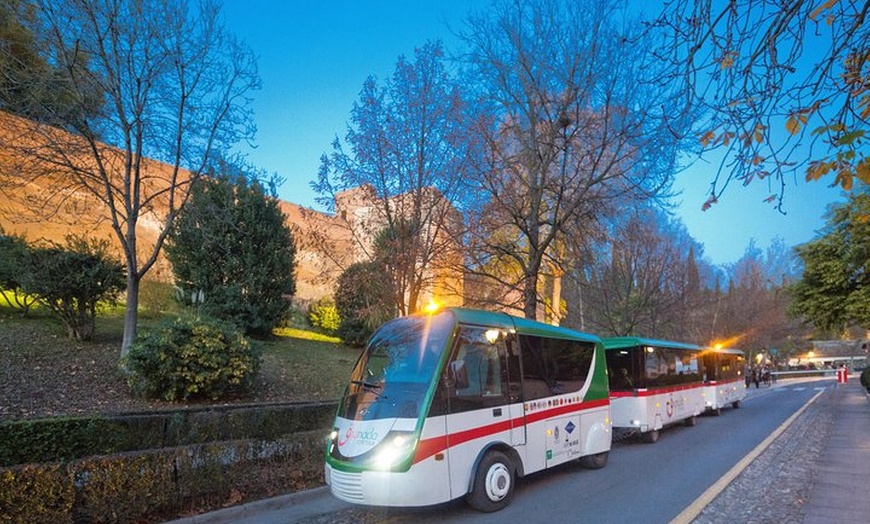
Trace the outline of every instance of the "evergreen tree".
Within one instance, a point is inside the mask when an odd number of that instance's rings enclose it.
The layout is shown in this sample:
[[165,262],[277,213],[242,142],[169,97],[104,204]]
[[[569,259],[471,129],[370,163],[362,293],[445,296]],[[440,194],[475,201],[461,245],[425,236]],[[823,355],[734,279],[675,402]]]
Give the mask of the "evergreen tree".
[[256,180],[250,181],[242,175],[200,182],[192,190],[191,199],[180,215],[167,243],[166,254],[172,265],[178,287],[182,290],[186,301],[198,307],[201,312],[231,321],[252,335],[268,335],[290,309],[289,296],[295,293],[295,242],[277,200],[266,194],[263,185]]
[[793,315],[803,317],[812,322],[816,328],[838,334],[848,327],[855,326],[870,328],[870,219],[870,191],[864,190],[851,194],[847,203],[832,208],[824,236],[797,247],[797,252],[804,264],[803,278],[790,288],[792,300],[789,310]]

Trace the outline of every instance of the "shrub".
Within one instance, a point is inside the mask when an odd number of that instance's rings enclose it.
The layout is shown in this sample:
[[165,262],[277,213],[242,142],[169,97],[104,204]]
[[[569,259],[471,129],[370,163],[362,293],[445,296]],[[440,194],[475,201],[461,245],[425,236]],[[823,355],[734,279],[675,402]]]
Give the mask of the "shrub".
[[258,345],[248,340],[239,329],[231,324],[208,318],[180,318],[164,324],[135,342],[125,360],[129,373],[128,382],[134,393],[149,397],[160,398],[171,401],[204,398],[217,399],[224,396],[244,393],[251,390],[259,364],[261,351]]
[[338,328],[341,320],[333,299],[329,297],[324,297],[310,304],[308,311],[308,319],[311,326],[321,329],[329,333],[334,333]]
[[865,367],[862,372],[860,376],[860,382],[866,389],[870,390],[870,367]]
[[0,294],[9,307],[20,310],[23,316],[27,314],[37,298],[23,292],[21,282],[29,267],[30,249],[24,238],[12,235],[6,235],[0,227]]
[[93,337],[98,304],[102,302],[114,302],[125,286],[124,266],[108,255],[109,241],[90,240],[69,235],[64,246],[41,247],[31,250],[28,266],[22,285],[24,292],[38,297],[39,302],[52,310],[66,326],[69,337],[79,340],[87,340]]
[[61,524],[74,522],[72,515],[75,502],[75,489],[71,471],[62,464],[31,464],[16,468],[0,470],[0,523],[54,523]]
[[106,523],[137,522],[150,512],[157,512],[171,505],[174,493],[172,461],[162,453],[145,453],[96,457],[75,464],[75,475],[80,485],[77,491],[77,506],[74,512],[77,522]]

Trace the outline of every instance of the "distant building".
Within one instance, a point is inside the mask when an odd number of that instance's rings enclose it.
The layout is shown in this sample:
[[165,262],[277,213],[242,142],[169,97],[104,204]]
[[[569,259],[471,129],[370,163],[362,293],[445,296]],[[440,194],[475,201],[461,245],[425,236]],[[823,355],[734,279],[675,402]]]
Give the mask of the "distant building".
[[808,365],[817,368],[836,368],[843,364],[852,369],[860,369],[866,366],[870,355],[870,339],[856,340],[812,341],[812,346],[788,361],[789,366],[798,367]]

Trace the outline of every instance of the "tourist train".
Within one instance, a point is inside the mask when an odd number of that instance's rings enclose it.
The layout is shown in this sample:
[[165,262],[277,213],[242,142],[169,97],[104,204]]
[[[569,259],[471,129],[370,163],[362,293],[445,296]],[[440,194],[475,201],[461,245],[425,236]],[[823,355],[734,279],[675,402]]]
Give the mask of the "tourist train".
[[335,497],[352,503],[380,506],[426,506],[464,497],[469,506],[482,511],[498,511],[510,502],[517,478],[577,459],[585,468],[596,469],[606,466],[614,433],[636,433],[646,442],[656,442],[663,427],[680,422],[694,426],[697,416],[706,412],[719,414],[723,405],[739,406],[745,392],[742,351],[707,349],[695,345],[636,337],[604,338],[501,313],[458,308],[448,308],[394,319],[381,326],[372,336],[353,369],[325,449],[325,479]]

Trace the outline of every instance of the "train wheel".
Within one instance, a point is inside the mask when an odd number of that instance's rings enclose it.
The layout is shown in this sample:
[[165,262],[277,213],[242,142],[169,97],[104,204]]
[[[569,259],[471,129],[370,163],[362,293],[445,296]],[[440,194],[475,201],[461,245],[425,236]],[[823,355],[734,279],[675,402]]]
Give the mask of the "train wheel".
[[580,458],[579,462],[582,467],[588,469],[599,469],[603,468],[606,464],[608,459],[609,452],[603,452],[595,454],[584,456]]
[[732,402],[733,409],[739,409],[741,406],[741,401],[739,400]]
[[720,416],[721,414],[721,407],[717,407],[711,411],[711,414],[714,416]]
[[652,430],[641,434],[642,441],[646,443],[652,444],[657,442],[659,438],[659,430]]
[[472,490],[466,497],[467,504],[478,511],[489,512],[498,511],[508,505],[514,490],[515,468],[512,462],[504,453],[497,451],[490,451],[484,457],[477,469]]
[[698,425],[697,424],[697,417],[695,416],[691,416],[691,417],[685,420],[685,425],[690,427]]

